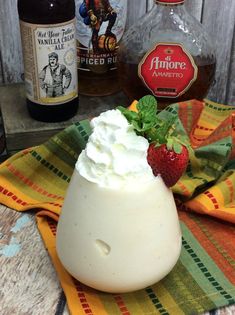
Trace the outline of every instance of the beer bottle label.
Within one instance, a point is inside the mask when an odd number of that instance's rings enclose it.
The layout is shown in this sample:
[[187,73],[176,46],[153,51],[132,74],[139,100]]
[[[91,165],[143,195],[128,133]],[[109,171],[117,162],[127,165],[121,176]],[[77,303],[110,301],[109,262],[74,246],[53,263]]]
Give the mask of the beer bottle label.
[[144,56],[138,67],[138,74],[144,83],[151,92],[158,97],[175,98],[185,93],[197,78],[198,69],[192,57],[182,45],[171,43],[158,43],[155,47]]
[[71,20],[71,21],[64,23],[49,25],[37,25],[20,21],[20,25],[23,50],[25,77],[26,95],[29,100],[42,105],[56,105],[68,102],[77,96],[78,92],[77,83],[76,44],[75,33],[75,20]]
[[78,69],[89,72],[104,73],[110,70],[115,70],[117,61],[117,46],[124,32],[126,22],[127,4],[127,0],[76,0],[77,33],[76,31],[77,41]]

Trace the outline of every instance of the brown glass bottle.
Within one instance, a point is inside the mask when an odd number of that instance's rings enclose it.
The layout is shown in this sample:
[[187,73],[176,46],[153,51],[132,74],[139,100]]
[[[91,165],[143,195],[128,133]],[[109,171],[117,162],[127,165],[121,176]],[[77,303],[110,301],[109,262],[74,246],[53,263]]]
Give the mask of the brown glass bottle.
[[156,3],[150,12],[134,25],[128,29],[123,38],[119,48],[118,63],[119,80],[122,88],[131,100],[138,99],[147,94],[152,94],[158,99],[158,108],[163,109],[168,105],[177,102],[192,99],[196,99],[200,100],[205,98],[213,81],[216,67],[216,61],[213,43],[203,26],[192,16],[187,11],[184,4],[185,0],[155,0]]
[[78,68],[79,94],[94,96],[100,96],[109,95],[119,91],[120,87],[118,82],[117,71],[117,58],[118,46],[123,34],[125,28],[127,8],[127,0],[110,0],[77,0],[76,2],[77,34],[77,46]]
[[75,30],[75,5],[74,0],[18,0],[18,10],[20,21],[25,73],[25,81],[27,105],[28,110],[31,117],[37,120],[47,122],[53,122],[67,120],[76,114],[78,107],[76,47]]

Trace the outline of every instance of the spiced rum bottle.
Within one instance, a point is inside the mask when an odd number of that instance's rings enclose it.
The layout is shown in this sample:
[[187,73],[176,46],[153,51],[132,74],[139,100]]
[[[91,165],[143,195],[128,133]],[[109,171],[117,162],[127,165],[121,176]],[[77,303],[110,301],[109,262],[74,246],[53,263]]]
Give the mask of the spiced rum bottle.
[[79,92],[80,94],[93,96],[100,96],[112,94],[120,90],[117,74],[117,56],[118,46],[124,32],[126,22],[127,6],[127,0],[76,0],[77,32],[77,46],[78,68]]
[[119,80],[123,90],[131,100],[138,99],[147,94],[152,94],[158,99],[159,109],[164,109],[168,104],[191,99],[203,99],[207,94],[209,88],[212,84],[215,72],[216,59],[212,41],[201,23],[187,12],[184,4],[185,0],[156,0],[152,10],[148,13],[127,31],[123,37],[122,42],[119,48],[118,64],[119,74]]
[[76,114],[78,106],[77,67],[75,29],[75,5],[74,0],[18,0],[18,10],[19,14],[24,63],[25,83],[28,111],[32,118],[40,121],[51,122],[62,121],[68,119]]

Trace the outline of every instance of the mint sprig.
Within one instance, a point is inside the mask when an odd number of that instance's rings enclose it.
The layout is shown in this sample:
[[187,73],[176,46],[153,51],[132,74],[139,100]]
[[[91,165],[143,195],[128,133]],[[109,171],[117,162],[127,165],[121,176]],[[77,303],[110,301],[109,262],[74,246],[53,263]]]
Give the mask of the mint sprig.
[[155,143],[156,146],[159,146],[166,143],[168,150],[173,150],[177,153],[180,153],[182,150],[182,145],[188,146],[188,141],[179,137],[176,130],[177,120],[177,115],[172,116],[167,119],[162,119],[158,117],[157,112],[157,101],[153,95],[147,95],[140,99],[137,105],[137,112],[132,111],[124,107],[120,106],[117,107],[122,113],[133,127],[137,134],[142,136],[146,138],[150,143]]
[[137,108],[138,112],[131,111],[121,106],[117,107],[122,113],[126,118],[128,121],[134,128],[137,133],[142,135],[144,133],[152,128],[154,128],[158,122],[157,113],[157,102],[156,100],[153,96],[149,95],[140,99],[137,105]]

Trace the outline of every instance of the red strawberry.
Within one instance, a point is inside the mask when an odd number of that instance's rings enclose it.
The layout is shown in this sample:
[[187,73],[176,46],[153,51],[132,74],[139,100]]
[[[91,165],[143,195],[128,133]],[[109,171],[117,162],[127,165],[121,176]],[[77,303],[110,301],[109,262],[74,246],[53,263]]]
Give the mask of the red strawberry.
[[169,150],[165,144],[159,145],[161,146],[156,147],[154,143],[149,145],[147,157],[148,162],[152,169],[154,175],[156,176],[160,174],[166,185],[169,187],[173,186],[179,179],[182,175],[186,169],[188,163],[189,157],[188,151],[186,147],[182,145],[181,153],[177,153],[172,149]]

